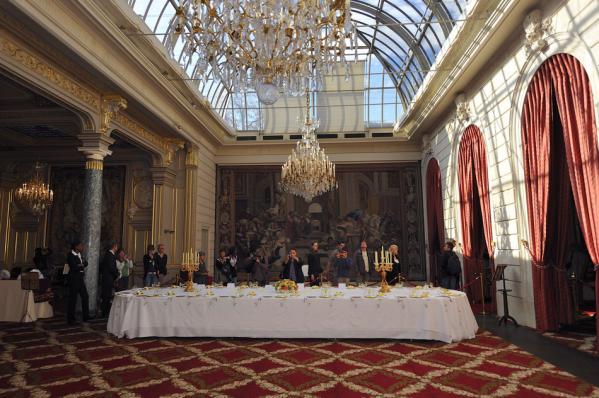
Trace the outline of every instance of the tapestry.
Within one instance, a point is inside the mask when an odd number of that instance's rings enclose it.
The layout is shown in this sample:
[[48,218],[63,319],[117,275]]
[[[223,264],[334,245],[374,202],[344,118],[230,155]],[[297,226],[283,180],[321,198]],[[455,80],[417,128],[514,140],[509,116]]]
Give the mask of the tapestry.
[[398,244],[400,253],[400,261],[406,266],[408,280],[426,280],[426,267],[424,247],[423,204],[419,162],[392,165],[352,166],[337,166],[338,189],[319,196],[307,203],[303,198],[284,193],[279,186],[280,169],[272,167],[248,168],[222,167],[218,169],[218,189],[216,248],[235,249],[242,262],[258,252],[267,259],[274,273],[281,268],[286,251],[294,247],[305,261],[312,241],[319,241],[321,248],[321,264],[325,266],[329,255],[336,247],[336,241],[345,241],[351,254],[358,249],[362,240],[366,240],[370,250],[380,250],[382,244],[387,249],[390,244]]
[[[85,169],[78,167],[53,167],[51,171],[51,183],[54,194],[54,204],[49,212],[48,233],[48,244],[53,252],[53,261],[57,264],[63,263],[73,241],[77,239],[82,239],[83,227],[83,209],[85,174]],[[100,249],[102,254],[111,241],[122,242],[123,221],[124,188],[126,169],[122,166],[110,166],[103,169],[102,198],[101,243]]]

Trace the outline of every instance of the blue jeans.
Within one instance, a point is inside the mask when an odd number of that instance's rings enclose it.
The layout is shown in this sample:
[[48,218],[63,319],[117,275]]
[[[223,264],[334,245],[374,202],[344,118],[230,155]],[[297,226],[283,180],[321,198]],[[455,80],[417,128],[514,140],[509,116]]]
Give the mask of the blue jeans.
[[158,283],[158,277],[157,273],[149,273],[145,275],[144,286],[151,286],[157,283]]

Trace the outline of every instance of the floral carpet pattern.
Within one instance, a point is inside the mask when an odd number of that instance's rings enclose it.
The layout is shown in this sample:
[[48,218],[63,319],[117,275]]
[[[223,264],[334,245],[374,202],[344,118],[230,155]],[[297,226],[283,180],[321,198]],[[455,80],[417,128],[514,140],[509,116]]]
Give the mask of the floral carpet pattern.
[[599,356],[599,351],[597,351],[596,340],[596,336],[586,334],[570,332],[561,332],[557,333],[551,332],[546,332],[542,335],[553,339],[560,343],[595,356]]
[[488,332],[480,332],[475,339],[453,344],[380,340],[337,340],[191,339],[117,339],[107,334],[105,322],[98,321],[78,326],[68,326],[61,320],[55,319],[29,324],[0,323],[0,397],[295,397],[519,397],[599,397],[599,389],[523,351]]

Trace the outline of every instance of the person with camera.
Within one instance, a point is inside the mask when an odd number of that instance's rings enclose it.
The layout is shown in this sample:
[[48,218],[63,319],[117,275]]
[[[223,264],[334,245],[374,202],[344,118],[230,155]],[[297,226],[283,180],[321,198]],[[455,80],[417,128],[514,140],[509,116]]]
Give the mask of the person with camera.
[[269,265],[265,261],[263,256],[261,252],[257,252],[250,258],[250,264],[247,270],[250,272],[252,281],[258,283],[261,287],[268,283],[269,279]]
[[352,262],[350,258],[348,258],[348,249],[344,245],[339,251],[336,256],[335,260],[333,264],[333,270],[337,283],[349,283],[350,279],[351,266]]
[[291,248],[288,255],[284,258],[284,266],[280,276],[281,279],[288,279],[292,280],[297,283],[304,283],[304,276],[302,271],[303,261],[298,257],[296,248]]
[[79,241],[75,241],[71,247],[71,252],[68,253],[67,258],[68,269],[67,280],[68,295],[67,304],[67,320],[68,324],[73,324],[76,322],[75,313],[77,298],[80,297],[82,310],[82,318],[84,322],[89,321],[89,298],[85,283],[85,269],[89,263],[82,258],[83,244]]
[[226,255],[226,251],[223,247],[219,251],[219,255],[215,261],[215,282],[224,284],[228,283],[229,279],[229,273],[228,258]]
[[444,288],[458,290],[461,273],[461,266],[460,261],[457,255],[453,250],[455,245],[452,241],[447,241],[443,247],[443,256],[441,262],[441,279],[440,286]]

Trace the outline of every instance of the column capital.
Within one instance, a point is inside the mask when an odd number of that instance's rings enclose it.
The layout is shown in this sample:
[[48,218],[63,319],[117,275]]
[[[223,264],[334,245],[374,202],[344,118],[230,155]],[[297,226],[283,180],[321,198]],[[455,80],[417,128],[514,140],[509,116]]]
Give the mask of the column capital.
[[127,108],[127,101],[122,97],[118,95],[114,94],[106,94],[102,96],[101,109],[101,133],[105,135],[109,135],[108,133],[109,125],[119,111]]
[[[93,161],[96,165],[103,162],[104,157],[111,155],[112,151],[108,149],[116,140],[104,134],[90,133],[83,133],[76,136],[82,141],[82,146],[77,149],[86,155],[88,162]],[[98,167],[90,167],[89,168],[95,169]]]
[[174,138],[167,138],[165,140],[167,148],[166,152],[164,154],[164,164],[169,167],[173,162],[176,152],[184,148],[186,144],[182,140]]
[[167,167],[151,167],[152,177],[152,181],[154,185],[165,185],[174,186],[176,177],[176,172],[171,169]]
[[186,153],[185,164],[186,168],[190,168],[194,169],[198,167],[199,165],[199,158],[198,160],[199,153],[199,149],[196,145],[188,143],[187,143],[185,147],[186,147]]

